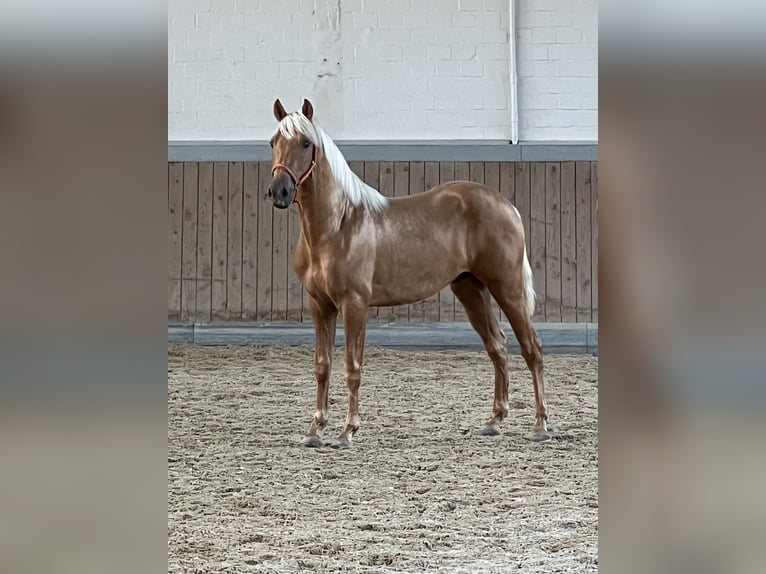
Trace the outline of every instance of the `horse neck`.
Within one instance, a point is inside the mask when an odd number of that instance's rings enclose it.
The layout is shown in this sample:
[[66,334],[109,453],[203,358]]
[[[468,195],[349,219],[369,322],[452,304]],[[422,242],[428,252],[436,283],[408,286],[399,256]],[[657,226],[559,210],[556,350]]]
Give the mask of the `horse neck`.
[[300,192],[300,210],[302,226],[302,231],[310,247],[320,246],[327,238],[336,235],[340,228],[340,225],[349,206],[349,202],[345,194],[336,182],[328,164],[323,155],[317,159],[317,164],[312,176],[302,184]]

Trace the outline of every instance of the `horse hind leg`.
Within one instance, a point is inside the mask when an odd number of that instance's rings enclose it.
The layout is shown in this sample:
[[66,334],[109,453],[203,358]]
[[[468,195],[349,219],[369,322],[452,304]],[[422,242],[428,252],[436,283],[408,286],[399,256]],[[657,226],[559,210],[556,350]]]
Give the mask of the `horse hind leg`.
[[547,424],[548,414],[543,378],[543,368],[542,345],[539,337],[534,328],[524,295],[524,290],[520,281],[494,282],[488,286],[490,292],[508,319],[520,345],[521,351],[532,377],[535,400],[535,422],[530,440],[538,442],[550,441],[551,437]]
[[458,299],[463,305],[470,322],[479,335],[493,364],[495,377],[494,396],[492,413],[480,434],[486,435],[499,435],[499,423],[507,416],[508,408],[507,339],[496,315],[492,312],[490,294],[485,284],[473,275],[469,274],[464,274],[451,283],[451,288]]

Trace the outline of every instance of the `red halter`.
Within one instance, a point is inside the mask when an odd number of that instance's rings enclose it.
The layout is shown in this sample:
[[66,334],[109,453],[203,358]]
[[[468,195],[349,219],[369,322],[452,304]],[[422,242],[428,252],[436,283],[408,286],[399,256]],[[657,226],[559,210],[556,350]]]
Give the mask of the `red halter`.
[[300,185],[306,181],[310,176],[314,169],[316,164],[316,152],[317,146],[313,145],[311,162],[305,173],[300,177],[299,179],[287,165],[280,163],[274,164],[271,171],[272,177],[273,177],[276,170],[281,168],[288,174],[295,186],[295,193],[293,203],[297,203],[300,206],[298,199],[298,192]]

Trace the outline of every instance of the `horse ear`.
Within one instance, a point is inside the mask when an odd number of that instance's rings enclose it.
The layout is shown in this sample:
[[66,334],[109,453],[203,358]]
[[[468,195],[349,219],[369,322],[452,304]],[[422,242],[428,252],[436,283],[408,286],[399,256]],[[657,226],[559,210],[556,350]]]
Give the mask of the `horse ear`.
[[308,99],[304,99],[303,103],[302,110],[303,115],[307,117],[311,121],[313,117],[313,107],[311,103]]
[[279,99],[276,99],[273,106],[273,112],[275,117],[277,121],[281,121],[287,114],[282,104]]

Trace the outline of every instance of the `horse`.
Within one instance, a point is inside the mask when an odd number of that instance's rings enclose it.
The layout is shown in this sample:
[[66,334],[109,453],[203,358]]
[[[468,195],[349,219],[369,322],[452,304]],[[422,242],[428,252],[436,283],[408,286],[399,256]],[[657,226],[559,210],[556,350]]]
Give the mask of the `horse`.
[[542,345],[531,320],[535,305],[532,271],[526,252],[524,228],[518,211],[503,195],[487,186],[465,181],[448,182],[411,197],[387,198],[355,176],[335,143],[315,121],[312,103],[304,99],[301,111],[287,113],[278,98],[272,108],[278,124],[269,142],[272,148],[272,178],[267,193],[275,208],[284,209],[296,204],[302,225],[293,258],[294,269],[308,295],[315,334],[314,374],[316,381],[316,410],[302,444],[307,447],[326,446],[321,437],[328,421],[328,395],[337,317],[340,312],[345,330],[345,382],[348,393],[348,409],[344,428],[333,448],[348,448],[360,426],[359,400],[368,307],[408,304],[423,300],[449,285],[482,341],[494,367],[494,397],[491,415],[479,434],[499,435],[501,422],[508,414],[508,365],[506,336],[490,305],[493,297],[507,318],[519,342],[522,355],[531,374],[535,399],[535,422],[530,440],[542,442],[551,440],[543,379]]

